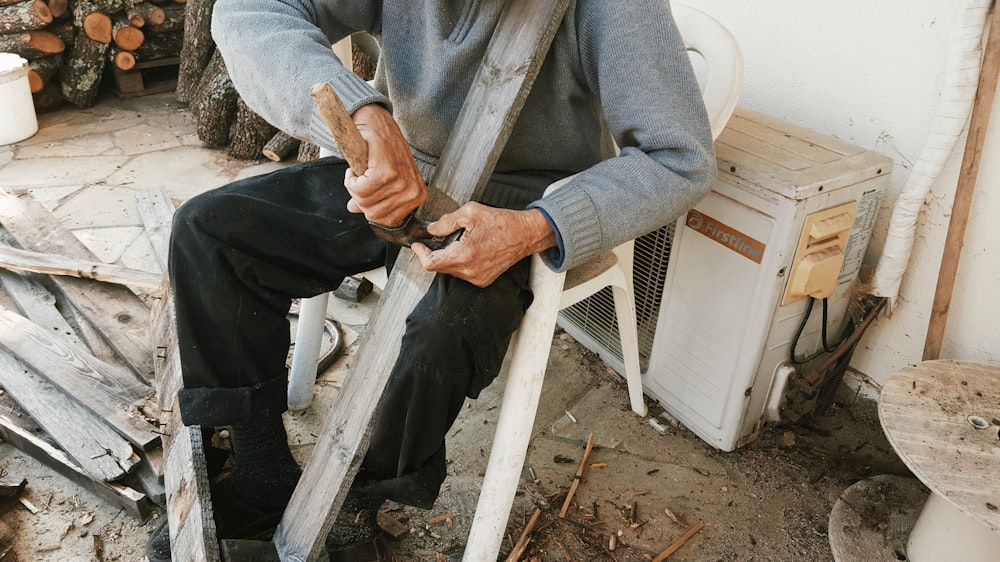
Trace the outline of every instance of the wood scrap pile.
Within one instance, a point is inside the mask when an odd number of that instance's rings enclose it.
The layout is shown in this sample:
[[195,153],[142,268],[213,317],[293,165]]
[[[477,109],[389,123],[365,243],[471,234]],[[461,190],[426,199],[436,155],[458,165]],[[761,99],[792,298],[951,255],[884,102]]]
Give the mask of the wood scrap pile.
[[43,112],[58,108],[64,100],[82,108],[91,107],[95,102],[106,68],[122,76],[141,65],[145,67],[176,63],[180,55],[185,13],[183,0],[0,0],[0,51],[18,54],[27,60],[30,68],[29,81],[36,111]]
[[[122,268],[106,279],[104,265],[39,202],[26,192],[4,191],[0,193],[0,247],[8,255],[0,272],[0,387],[0,437],[91,492],[143,520],[149,515],[153,502],[164,502],[164,455],[161,446],[162,429],[153,389],[154,351],[149,332],[151,310],[144,300],[155,278]],[[155,214],[164,205],[139,205],[152,241],[165,236],[173,208],[168,199],[166,212]],[[45,255],[43,270],[54,275],[24,272],[39,269],[38,260]]]

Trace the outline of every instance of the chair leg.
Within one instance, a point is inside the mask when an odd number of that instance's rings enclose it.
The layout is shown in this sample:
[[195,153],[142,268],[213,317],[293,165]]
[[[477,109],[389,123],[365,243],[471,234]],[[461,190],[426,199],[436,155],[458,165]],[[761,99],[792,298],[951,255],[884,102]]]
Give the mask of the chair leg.
[[479,562],[497,559],[529,444],[555,326],[560,294],[562,290],[565,274],[552,274],[536,255],[533,259],[531,284],[535,301],[527,311],[514,338],[504,394],[483,485],[463,558],[463,562]]
[[614,300],[619,329],[619,333],[626,379],[632,410],[637,414],[644,417],[647,413],[647,408],[643,396],[639,355],[638,348],[638,337],[636,323],[636,315],[628,292],[620,286],[612,286]]
[[288,394],[288,408],[292,411],[302,411],[310,405],[317,373],[317,367],[328,303],[329,292],[301,300],[295,340],[295,345],[289,377]]

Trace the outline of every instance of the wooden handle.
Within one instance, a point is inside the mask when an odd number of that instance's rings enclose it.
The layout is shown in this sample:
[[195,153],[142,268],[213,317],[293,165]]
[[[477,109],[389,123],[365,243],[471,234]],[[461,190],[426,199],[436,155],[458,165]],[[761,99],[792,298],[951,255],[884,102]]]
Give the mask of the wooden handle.
[[310,92],[322,117],[326,122],[338,144],[339,149],[355,175],[360,176],[364,174],[368,168],[368,150],[366,142],[359,132],[343,104],[331,86],[327,83],[320,83],[313,86]]

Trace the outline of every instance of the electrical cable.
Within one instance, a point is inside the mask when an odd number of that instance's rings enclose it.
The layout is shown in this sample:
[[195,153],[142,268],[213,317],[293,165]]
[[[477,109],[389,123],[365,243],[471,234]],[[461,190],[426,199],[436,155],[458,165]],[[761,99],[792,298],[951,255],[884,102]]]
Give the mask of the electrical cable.
[[832,346],[827,343],[828,305],[828,298],[822,298],[822,317],[821,336],[823,349],[804,359],[797,359],[795,351],[800,338],[809,319],[816,299],[809,295],[806,310],[793,338],[789,353],[789,359],[793,364],[800,365],[808,362],[818,357],[824,353],[833,353],[843,340],[836,345]]

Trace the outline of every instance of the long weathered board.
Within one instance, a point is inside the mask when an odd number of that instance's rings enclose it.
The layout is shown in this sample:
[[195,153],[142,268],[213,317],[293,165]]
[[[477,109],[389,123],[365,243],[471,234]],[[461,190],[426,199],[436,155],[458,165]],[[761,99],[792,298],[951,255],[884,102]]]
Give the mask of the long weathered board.
[[34,252],[0,245],[0,267],[16,271],[24,271],[89,279],[111,283],[133,286],[144,289],[156,289],[160,280],[160,274],[95,262],[91,262],[48,253]]
[[[181,372],[179,352],[175,341],[170,341],[173,330],[169,327],[164,330],[169,340],[164,342],[165,356],[157,358],[158,396],[165,426],[163,439],[165,487],[172,556],[174,560],[197,562],[221,562],[221,557],[216,532],[202,433],[200,427],[187,427],[182,424],[176,402],[176,393],[181,384]],[[162,314],[172,317],[172,308],[169,304],[169,299],[163,298]],[[158,312],[154,309],[154,319],[159,321]],[[168,318],[165,323],[173,325]]]
[[140,448],[147,449],[158,444],[159,438],[151,424],[142,419],[138,410],[153,393],[152,388],[140,382],[128,372],[100,360],[76,346],[67,345],[30,321],[11,311],[0,307],[0,345],[79,403],[114,427],[121,435]]
[[[142,379],[149,380],[152,376],[152,348],[146,336],[145,328],[149,321],[149,309],[136,295],[124,287],[97,283],[76,278],[56,276],[51,279],[72,304],[105,336],[112,347]],[[0,190],[0,221],[24,249],[38,252],[51,253],[93,262],[99,261],[72,233],[63,228],[52,214],[28,192]]]
[[137,208],[154,252],[154,256],[160,266],[162,272],[167,272],[167,263],[170,232],[173,214],[175,209],[169,196],[163,188],[143,191],[136,195]]
[[12,402],[6,397],[0,396],[0,437],[46,466],[110,503],[118,505],[142,522],[150,516],[152,506],[145,495],[127,486],[95,480],[89,477],[78,464],[41,433],[35,422],[26,416],[15,414]]
[[[56,308],[56,298],[39,281],[37,275],[27,275],[4,270],[0,270],[0,284],[14,302],[22,314],[33,322],[39,325],[69,345],[84,346],[72,327]],[[0,228],[0,244],[11,246],[16,242],[4,228]]]
[[[177,392],[182,385],[180,355],[177,345],[172,294],[165,276],[161,286],[156,293],[148,329],[150,341],[154,342],[157,352],[154,358],[158,404],[164,429],[163,448],[164,491],[170,534],[172,559],[196,562],[220,562],[222,558],[216,532],[202,432],[199,427],[187,427],[182,424],[176,402]],[[159,225],[169,225],[174,206],[162,204],[164,200],[169,201],[164,194],[150,193],[147,199],[161,203],[139,204],[146,229],[159,230]],[[150,241],[159,262],[166,266],[168,254],[168,236],[155,235],[150,231]]]
[[125,478],[136,466],[139,460],[130,444],[102,420],[55,388],[47,381],[9,353],[0,350],[0,383],[11,395],[82,468],[91,477],[100,481],[116,481]]
[[[370,424],[392,368],[398,356],[406,318],[432,283],[434,274],[424,270],[412,252],[404,249],[399,256],[387,286],[362,338],[357,360],[325,422],[314,451],[274,537],[275,546],[282,561],[315,561],[323,555],[324,542],[366,451],[371,435]],[[507,3],[497,29],[430,184],[431,197],[422,207],[427,216],[436,216],[474,198],[486,185],[564,13],[568,0],[514,0]]]

